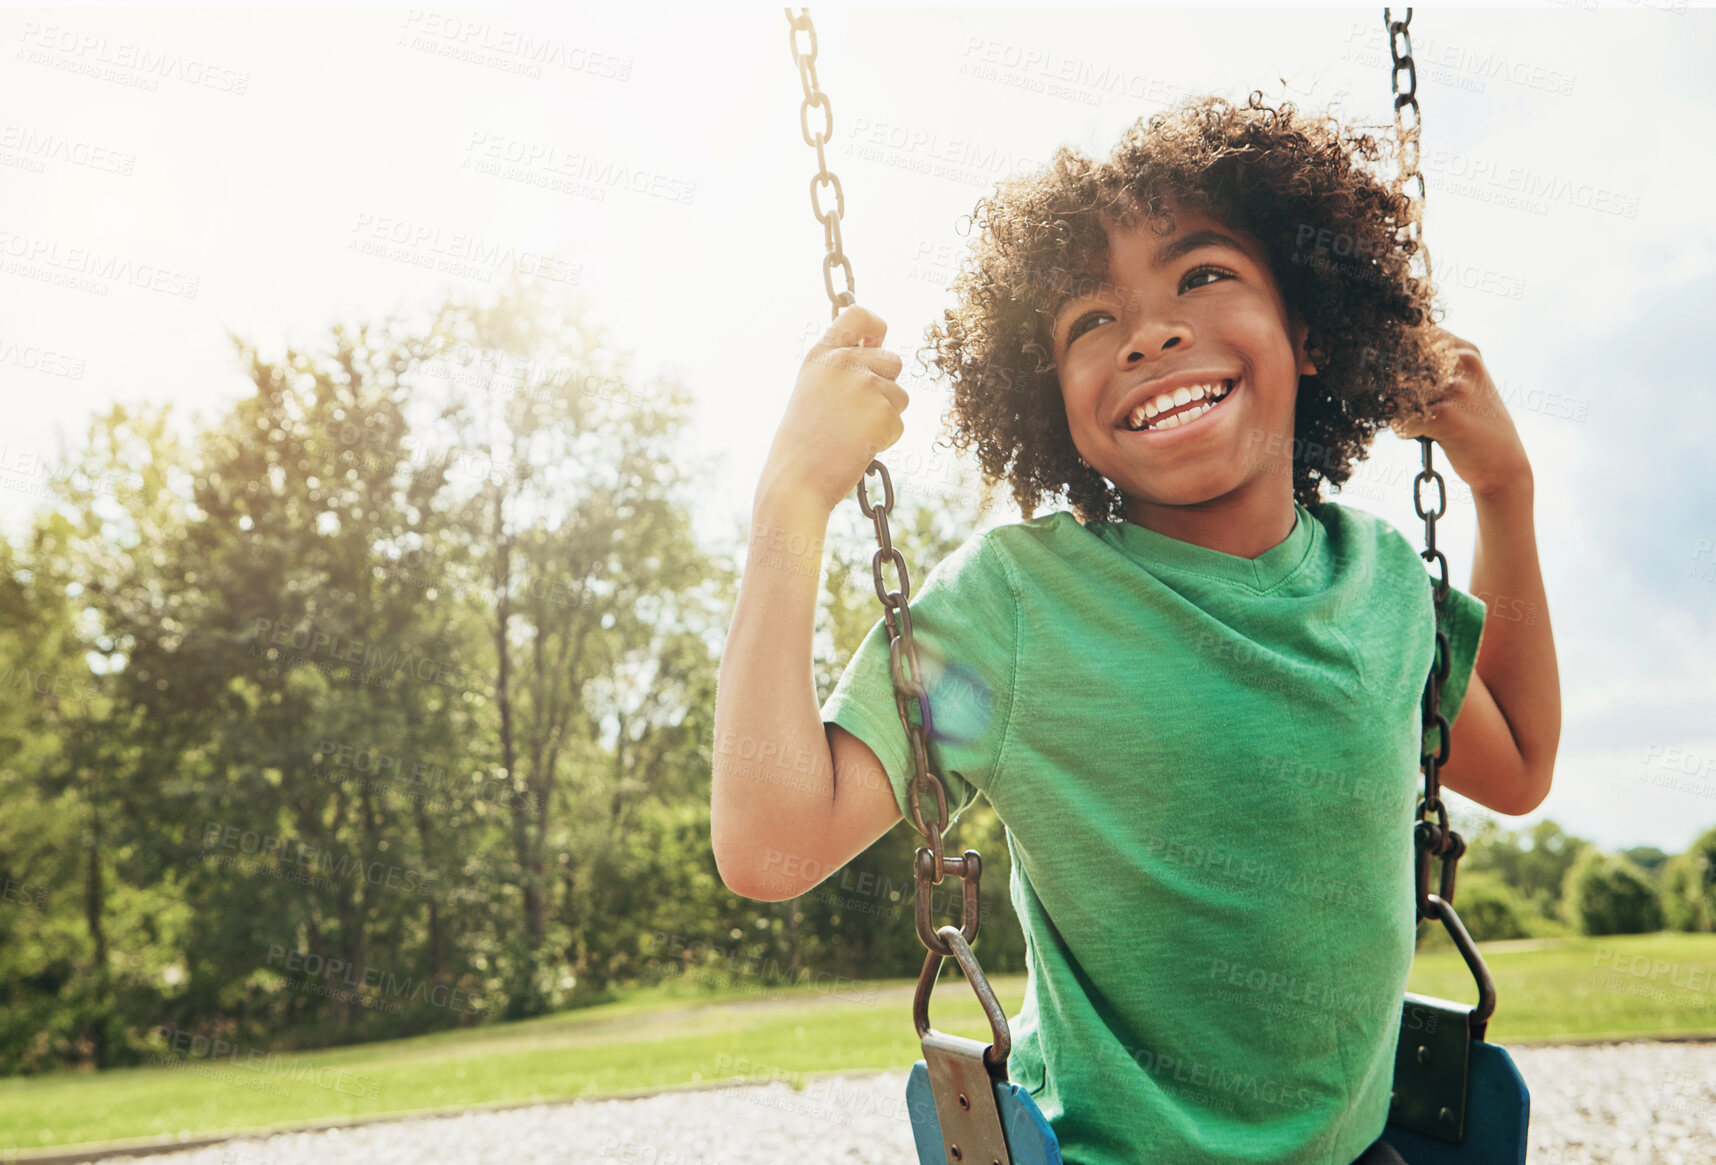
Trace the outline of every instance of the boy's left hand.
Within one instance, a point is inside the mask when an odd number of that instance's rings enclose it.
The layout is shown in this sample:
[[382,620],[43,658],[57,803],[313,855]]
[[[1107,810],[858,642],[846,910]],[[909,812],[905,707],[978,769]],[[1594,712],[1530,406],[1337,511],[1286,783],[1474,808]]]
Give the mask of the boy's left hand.
[[1454,382],[1433,399],[1429,420],[1415,425],[1401,420],[1390,424],[1400,438],[1431,437],[1443,448],[1455,473],[1478,495],[1490,494],[1530,478],[1531,471],[1524,446],[1476,347],[1439,326],[1432,329],[1439,342],[1453,347],[1458,359]]

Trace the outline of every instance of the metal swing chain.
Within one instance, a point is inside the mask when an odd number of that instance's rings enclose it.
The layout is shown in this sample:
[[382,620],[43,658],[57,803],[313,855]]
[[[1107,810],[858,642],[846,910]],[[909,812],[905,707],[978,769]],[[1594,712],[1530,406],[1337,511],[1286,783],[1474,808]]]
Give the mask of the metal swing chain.
[[[1433,853],[1442,859],[1438,896],[1452,905],[1457,864],[1465,849],[1465,841],[1449,827],[1448,812],[1440,796],[1439,768],[1450,759],[1451,727],[1440,709],[1441,688],[1450,673],[1449,639],[1437,620],[1435,652],[1422,699],[1422,729],[1438,729],[1439,750],[1420,753],[1425,785],[1415,814],[1414,841],[1416,852],[1415,902],[1418,921],[1433,915],[1428,899],[1429,859]],[[1416,243],[1416,254],[1422,257],[1426,283],[1431,277],[1430,257],[1421,232],[1426,198],[1425,178],[1419,168],[1421,115],[1417,97],[1417,80],[1409,29],[1413,9],[1407,8],[1404,20],[1393,21],[1389,7],[1384,9],[1384,18],[1392,60],[1391,87],[1394,93],[1394,120],[1399,153],[1396,189],[1415,211],[1403,226],[1406,238]],[[1447,560],[1436,544],[1436,520],[1446,513],[1446,482],[1433,466],[1433,439],[1420,435],[1422,469],[1414,481],[1414,509],[1425,525],[1425,548],[1419,555],[1436,570],[1431,580],[1435,608],[1439,615],[1445,610],[1449,586]],[[1425,510],[1422,486],[1433,482],[1437,499],[1434,509]],[[1408,193],[1407,184],[1416,181],[1416,196]],[[1410,122],[1402,115],[1410,108]]]
[[[879,460],[872,460],[855,494],[864,515],[872,520],[878,545],[872,557],[872,574],[889,640],[890,666],[897,710],[909,741],[914,773],[909,792],[910,822],[929,842],[918,850],[913,872],[917,885],[917,927],[920,938],[934,955],[954,957],[955,950],[937,934],[929,919],[929,886],[938,885],[945,873],[960,873],[964,883],[961,933],[968,944],[975,938],[978,918],[977,895],[981,864],[974,850],[952,859],[944,855],[943,834],[948,819],[946,789],[929,767],[927,741],[932,724],[929,700],[915,649],[909,608],[910,580],[904,557],[892,544],[888,520],[895,501],[889,473]],[[831,304],[831,319],[838,318],[841,309],[856,302],[852,266],[842,247],[841,222],[845,210],[842,185],[828,167],[825,149],[832,130],[831,105],[816,77],[817,40],[808,9],[801,8],[797,16],[787,7],[790,46],[803,89],[800,117],[803,140],[817,151],[819,169],[809,185],[813,214],[824,227],[827,252],[822,264],[825,289]],[[871,473],[879,476],[884,495],[879,505],[871,499],[867,482]],[[937,813],[926,822],[920,805],[924,794],[933,794]],[[892,563],[898,575],[898,589],[889,589],[883,575],[884,563]],[[836,293],[832,275],[836,267],[843,269],[846,288]],[[908,715],[908,699],[917,701],[921,723],[913,724]],[[813,108],[822,110],[822,123],[813,135],[809,117]],[[832,187],[835,204],[825,212],[820,192]],[[800,49],[800,31],[808,35],[808,49]]]

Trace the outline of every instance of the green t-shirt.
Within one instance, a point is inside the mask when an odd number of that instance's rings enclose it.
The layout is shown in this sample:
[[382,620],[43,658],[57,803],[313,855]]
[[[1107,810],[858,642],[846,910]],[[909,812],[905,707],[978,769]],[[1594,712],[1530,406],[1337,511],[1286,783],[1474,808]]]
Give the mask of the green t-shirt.
[[[1301,507],[1289,537],[1253,560],[1186,543],[1129,522],[1082,525],[1067,511],[983,531],[935,567],[911,601],[912,629],[931,704],[930,761],[945,783],[951,815],[985,794],[1005,827],[1012,864],[1011,897],[1028,944],[1027,996],[1012,1026],[1011,1077],[1028,1088],[1077,1165],[1132,1165],[1142,1158],[1188,1165],[1257,1161],[1288,1165],[1347,1165],[1380,1135],[1387,1119],[1401,1004],[1415,944],[1411,823],[1420,776],[1421,697],[1435,648],[1436,613],[1425,564],[1397,529],[1364,511],[1325,502]],[[886,629],[877,621],[821,711],[870,746],[884,765],[904,813],[911,771],[889,675]],[[1445,623],[1452,658],[1440,701],[1451,724],[1467,688],[1486,612],[1482,602],[1450,586]]]

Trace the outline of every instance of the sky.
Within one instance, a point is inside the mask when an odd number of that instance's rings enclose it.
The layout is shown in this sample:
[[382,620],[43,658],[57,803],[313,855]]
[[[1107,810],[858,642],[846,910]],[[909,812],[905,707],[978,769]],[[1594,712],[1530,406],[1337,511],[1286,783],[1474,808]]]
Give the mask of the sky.
[[[800,85],[780,7],[645,9],[0,11],[0,331],[0,526],[15,537],[94,416],[115,402],[172,401],[186,420],[213,418],[249,389],[225,336],[229,330],[271,351],[317,344],[330,327],[496,287],[518,265],[583,296],[641,376],[679,379],[697,402],[693,438],[712,475],[700,528],[732,546],[802,359],[830,319],[808,189],[816,158],[799,131]],[[1417,8],[1413,22],[1429,188],[1426,233],[1451,331],[1477,344],[1527,447],[1536,481],[1536,524],[1563,685],[1563,729],[1553,794],[1520,827],[1545,816],[1609,849],[1649,843],[1675,853],[1716,822],[1716,399],[1709,355],[1716,290],[1716,228],[1702,211],[1715,184],[1716,12],[1679,3],[1572,0],[1516,10]],[[1387,44],[1376,8],[1291,9],[815,9],[818,79],[833,105],[829,162],[845,190],[843,234],[860,301],[889,321],[888,346],[905,357],[906,436],[882,457],[901,478],[929,471],[946,399],[912,360],[967,246],[961,221],[999,179],[1042,166],[1060,145],[1103,156],[1129,124],[1192,94],[1265,95],[1375,125],[1391,123]],[[1420,542],[1410,494],[1418,446],[1385,432],[1339,501],[1377,513]],[[1440,532],[1456,586],[1468,585],[1476,515],[1456,490]]]

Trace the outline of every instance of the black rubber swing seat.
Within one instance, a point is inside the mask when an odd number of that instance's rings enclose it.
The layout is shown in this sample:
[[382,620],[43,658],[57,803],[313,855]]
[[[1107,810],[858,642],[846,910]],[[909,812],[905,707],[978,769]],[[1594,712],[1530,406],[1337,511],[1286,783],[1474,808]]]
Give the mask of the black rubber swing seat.
[[[1486,966],[1452,906],[1436,895],[1426,897],[1472,969],[1480,993],[1475,1006],[1408,992],[1404,998],[1390,1118],[1381,1137],[1411,1165],[1525,1165],[1530,1103],[1528,1088],[1505,1048],[1482,1039],[1495,1003],[1495,989]],[[928,1024],[927,999],[944,957],[931,952],[926,959],[914,1011],[925,1057],[914,1064],[905,1090],[919,1165],[1064,1165],[1057,1136],[1028,1091],[1005,1077],[1010,1038],[1005,1015],[960,928],[947,924],[936,932],[955,956],[990,1019],[993,1039],[990,1044],[937,1031]]]

